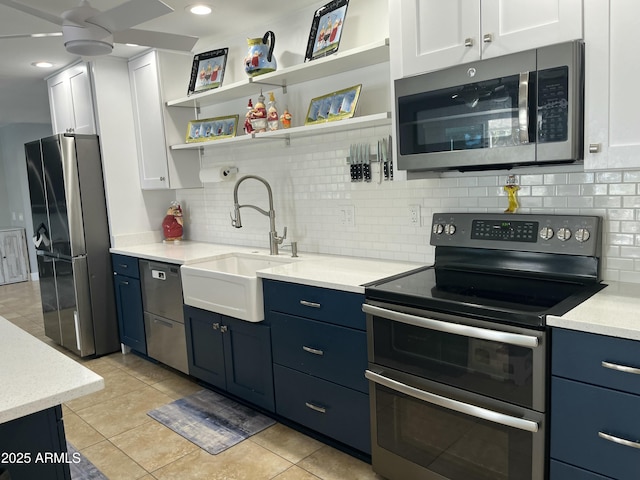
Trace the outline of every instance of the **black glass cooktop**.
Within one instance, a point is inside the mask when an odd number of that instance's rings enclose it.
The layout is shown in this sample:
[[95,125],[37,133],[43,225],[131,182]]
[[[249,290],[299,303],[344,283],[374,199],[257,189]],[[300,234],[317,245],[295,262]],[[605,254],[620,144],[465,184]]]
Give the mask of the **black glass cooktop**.
[[366,287],[366,299],[447,313],[465,315],[498,322],[539,327],[545,325],[546,315],[562,315],[604,287],[601,283],[584,283],[544,278],[527,277],[487,272],[426,267],[383,280]]

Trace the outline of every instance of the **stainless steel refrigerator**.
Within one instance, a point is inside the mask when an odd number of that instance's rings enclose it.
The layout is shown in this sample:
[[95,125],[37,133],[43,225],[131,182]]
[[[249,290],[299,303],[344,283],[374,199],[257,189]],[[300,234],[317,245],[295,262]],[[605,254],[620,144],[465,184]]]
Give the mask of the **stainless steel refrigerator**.
[[118,331],[109,247],[110,243],[103,175],[98,137],[93,135],[59,134],[26,144],[25,148],[37,260],[44,321],[45,334],[57,343],[83,357],[110,353],[119,350]]

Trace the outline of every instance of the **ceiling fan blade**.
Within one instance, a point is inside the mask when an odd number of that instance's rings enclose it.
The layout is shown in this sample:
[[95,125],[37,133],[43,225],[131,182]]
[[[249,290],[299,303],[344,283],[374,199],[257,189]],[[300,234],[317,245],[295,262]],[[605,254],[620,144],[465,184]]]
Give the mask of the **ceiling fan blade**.
[[63,20],[62,18],[49,13],[23,4],[12,0],[0,0],[0,4],[10,7],[23,12],[45,20],[58,25],[63,25]]
[[56,32],[52,33],[44,33],[24,34],[2,35],[0,35],[0,39],[6,39],[29,38],[35,38],[50,37],[63,36],[62,32]]
[[198,39],[197,37],[159,32],[131,29],[128,30],[115,32],[113,34],[114,42],[119,43],[132,44],[158,48],[172,50],[187,51],[191,51]]
[[[126,30],[137,25],[172,12],[175,10],[159,0],[130,0],[109,10],[99,13],[92,17],[86,19],[86,22],[98,25],[112,32],[116,32]],[[10,1],[8,0],[0,0],[1,1]]]

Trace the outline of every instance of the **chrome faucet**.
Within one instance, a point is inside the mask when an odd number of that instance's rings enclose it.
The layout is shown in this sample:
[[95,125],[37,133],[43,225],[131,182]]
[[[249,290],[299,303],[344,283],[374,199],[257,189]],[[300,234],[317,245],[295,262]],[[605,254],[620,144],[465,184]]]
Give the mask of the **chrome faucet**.
[[[253,208],[264,215],[269,217],[270,221],[269,241],[270,249],[270,255],[278,255],[278,245],[282,244],[287,235],[287,227],[284,227],[284,233],[282,237],[278,237],[275,225],[275,211],[273,207],[273,199],[272,190],[268,182],[261,177],[254,175],[247,175],[240,178],[236,183],[234,189],[234,214],[231,218],[231,223],[234,228],[242,228],[240,209],[246,207]],[[254,205],[249,204],[245,205],[240,205],[238,199],[238,190],[241,183],[249,179],[254,179],[259,181],[265,185],[268,193],[269,207],[268,211]]]

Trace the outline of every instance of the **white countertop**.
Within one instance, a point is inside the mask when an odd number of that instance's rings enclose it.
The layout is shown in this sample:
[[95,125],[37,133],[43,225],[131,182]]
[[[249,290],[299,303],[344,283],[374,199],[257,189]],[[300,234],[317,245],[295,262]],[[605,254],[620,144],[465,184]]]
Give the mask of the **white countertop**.
[[640,340],[640,284],[611,282],[603,282],[608,285],[599,292],[562,316],[547,316],[547,325],[551,326],[636,340]]
[[0,315],[0,423],[7,422],[54,406],[73,399],[101,390],[104,386],[103,378],[13,324]]
[[[364,293],[364,285],[380,279],[414,269],[424,265],[414,263],[340,256],[315,254],[299,252],[295,262],[260,270],[257,275],[264,278],[359,293]],[[111,253],[121,254],[151,260],[187,265],[212,260],[233,253],[262,253],[268,256],[268,250],[256,248],[186,241],[174,244],[168,243],[157,243],[110,249]],[[290,252],[282,252],[279,257],[290,257]]]

